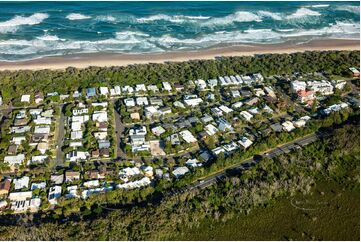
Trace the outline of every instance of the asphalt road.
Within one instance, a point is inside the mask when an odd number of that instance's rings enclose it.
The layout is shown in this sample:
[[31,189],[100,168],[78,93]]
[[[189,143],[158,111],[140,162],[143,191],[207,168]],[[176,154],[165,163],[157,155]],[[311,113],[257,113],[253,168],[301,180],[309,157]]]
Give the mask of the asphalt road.
[[[186,187],[170,192],[170,194],[175,195],[183,192],[190,191],[196,189],[201,189],[205,188],[214,184],[218,181],[220,181],[227,177],[240,173],[244,170],[250,169],[251,167],[255,165],[259,162],[261,162],[261,159],[248,158],[250,159],[245,160],[240,164],[235,165],[223,171],[214,174],[204,179],[191,184]],[[273,149],[266,153],[262,154],[262,157],[266,158],[273,158],[282,154],[287,153],[295,149],[299,149],[317,140],[321,137],[327,136],[325,134],[313,134],[308,136],[289,143],[283,145]]]

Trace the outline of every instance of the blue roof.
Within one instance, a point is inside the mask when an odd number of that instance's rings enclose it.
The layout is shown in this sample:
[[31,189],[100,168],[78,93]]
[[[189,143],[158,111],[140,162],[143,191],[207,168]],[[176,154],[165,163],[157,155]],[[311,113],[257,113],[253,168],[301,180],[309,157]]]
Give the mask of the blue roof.
[[86,91],[88,97],[91,97],[96,95],[96,89],[94,88],[87,88]]

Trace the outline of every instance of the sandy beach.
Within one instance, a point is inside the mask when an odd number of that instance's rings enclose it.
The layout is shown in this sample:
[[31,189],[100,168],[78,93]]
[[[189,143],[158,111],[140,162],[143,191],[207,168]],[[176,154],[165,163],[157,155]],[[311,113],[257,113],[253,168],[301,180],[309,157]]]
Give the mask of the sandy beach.
[[10,62],[0,61],[0,71],[9,70],[16,70],[25,69],[29,70],[52,69],[64,69],[68,67],[85,68],[91,66],[97,66],[101,67],[112,66],[124,66],[132,64],[161,63],[172,61],[175,62],[197,59],[211,59],[222,56],[249,56],[257,54],[282,53],[289,53],[309,51],[344,50],[360,50],[360,40],[336,39],[325,39],[323,40],[315,40],[301,44],[297,44],[291,41],[282,44],[248,45],[240,45],[234,46],[213,48],[196,51],[191,51],[173,52],[149,54],[129,54],[107,53],[99,53],[59,56],[47,57],[28,61]]

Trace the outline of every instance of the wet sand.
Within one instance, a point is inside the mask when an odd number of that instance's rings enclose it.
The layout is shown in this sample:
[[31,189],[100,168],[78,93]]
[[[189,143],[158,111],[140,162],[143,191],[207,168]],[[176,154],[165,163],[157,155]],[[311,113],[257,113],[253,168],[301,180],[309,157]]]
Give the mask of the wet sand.
[[123,66],[135,64],[174,62],[193,60],[198,59],[212,59],[223,56],[251,56],[257,54],[266,54],[273,53],[277,54],[310,51],[343,50],[360,50],[360,40],[338,39],[325,39],[323,40],[313,40],[306,43],[299,44],[291,41],[285,43],[279,44],[240,45],[234,46],[213,48],[196,51],[182,51],[162,53],[146,54],[134,54],[100,53],[84,54],[46,57],[27,61],[10,62],[0,61],[0,70],[13,70],[26,69],[30,70],[51,69],[64,69],[68,67],[85,68],[91,66],[105,67],[114,66]]

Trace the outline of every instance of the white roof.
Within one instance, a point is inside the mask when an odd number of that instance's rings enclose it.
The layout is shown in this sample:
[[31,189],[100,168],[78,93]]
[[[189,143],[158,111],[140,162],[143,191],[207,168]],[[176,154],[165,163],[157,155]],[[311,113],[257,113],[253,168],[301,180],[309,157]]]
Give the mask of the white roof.
[[234,111],[230,108],[224,105],[220,105],[222,106],[219,106],[219,109],[223,111],[223,112],[227,114],[232,112]]
[[172,88],[169,82],[165,82],[161,83],[163,84],[163,89],[167,91],[171,91],[172,89]]
[[130,177],[136,175],[140,174],[140,169],[137,167],[128,167],[124,168],[119,171],[119,175],[122,176]]
[[92,116],[92,120],[95,121],[100,122],[104,122],[108,121],[108,119],[107,112],[105,111],[95,111]]
[[142,187],[149,185],[150,185],[151,181],[150,178],[146,177],[143,177],[142,179],[135,181],[122,184],[118,184],[117,187],[117,188],[130,189]]
[[74,131],[72,132],[71,133],[71,140],[82,139],[82,135],[83,135],[82,131]]
[[242,111],[241,113],[240,111],[240,115],[241,115],[248,121],[252,120],[250,119],[253,118],[253,115],[246,111]]
[[23,188],[27,188],[29,187],[29,183],[30,179],[28,176],[23,176],[22,178],[16,179],[13,180],[14,188],[16,190],[22,189]]
[[289,132],[293,130],[294,128],[295,130],[295,128],[292,122],[290,121],[284,121],[286,122],[282,123],[282,125],[284,129],[285,130]]
[[217,155],[226,151],[225,150],[223,147],[218,147],[212,150],[213,154]]
[[196,106],[200,104],[203,100],[200,98],[196,98],[192,99],[185,99],[184,102],[189,106]]
[[13,143],[19,145],[21,144],[21,142],[26,140],[26,137],[24,136],[16,136],[18,137],[13,137],[12,140]]
[[157,126],[157,127],[152,128],[152,133],[159,136],[160,135],[164,133],[165,132],[167,131],[161,126]]
[[5,156],[4,158],[4,162],[9,163],[11,165],[16,165],[16,164],[20,165],[25,159],[25,155],[23,154],[17,154],[19,155],[11,156]]
[[44,125],[40,126],[36,126],[34,132],[34,134],[49,134],[50,132],[50,126],[48,125]]
[[100,94],[103,95],[107,95],[108,93],[108,87],[100,87]]
[[184,175],[189,172],[189,169],[185,166],[181,167],[178,167],[172,171],[172,174],[177,178],[178,178]]
[[201,163],[195,158],[191,159],[188,159],[185,164],[192,167],[197,167],[202,165],[202,163]]
[[21,100],[21,102],[28,102],[29,104],[30,100],[30,95],[22,95]]
[[239,102],[233,103],[232,106],[234,108],[240,108],[243,104],[240,100]]
[[78,131],[82,130],[82,122],[75,121],[77,122],[73,122],[71,123],[71,127],[72,131]]
[[179,133],[184,140],[188,143],[192,143],[197,142],[197,140],[189,130],[184,130]]
[[99,185],[99,180],[92,180],[90,181],[84,182],[84,183],[83,185],[88,188],[93,187],[98,187]]
[[26,191],[24,192],[13,192],[9,194],[8,198],[12,201],[20,201],[28,199],[32,197],[32,191]]
[[211,124],[209,124],[205,126],[205,130],[207,133],[208,134],[211,136],[217,133],[218,131],[218,129],[213,125]]
[[135,106],[135,102],[133,98],[126,98],[128,99],[124,99],[124,102],[127,107],[131,107]]
[[136,89],[137,92],[142,91],[146,91],[147,90],[145,84],[137,84],[135,89]]
[[246,137],[243,137],[237,142],[245,148],[247,148],[253,144],[253,142]]

